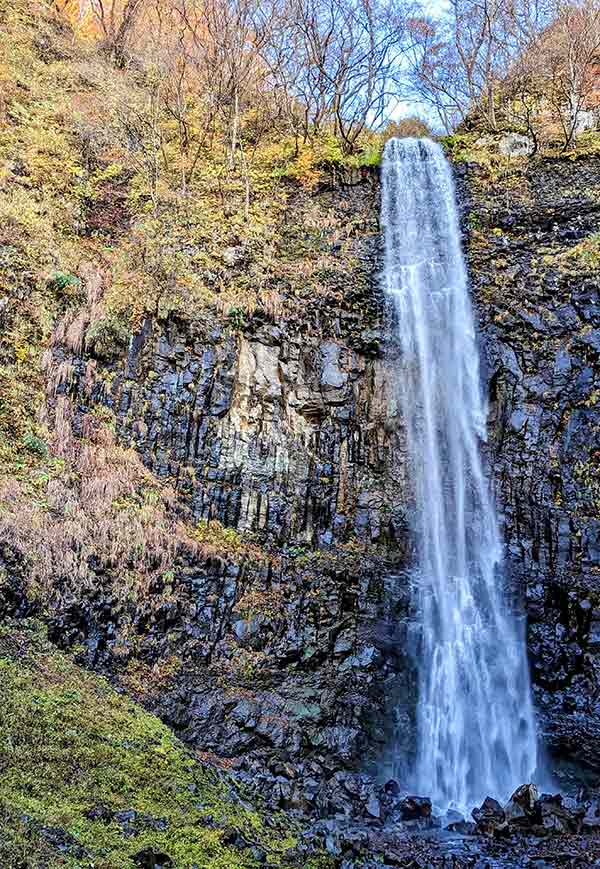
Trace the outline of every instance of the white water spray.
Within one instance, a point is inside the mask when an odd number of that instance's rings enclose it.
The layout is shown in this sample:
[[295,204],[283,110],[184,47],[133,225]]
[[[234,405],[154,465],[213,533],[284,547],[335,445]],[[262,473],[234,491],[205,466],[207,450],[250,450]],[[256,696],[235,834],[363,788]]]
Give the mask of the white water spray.
[[415,595],[422,626],[418,673],[416,786],[440,807],[471,808],[488,794],[506,799],[519,784],[530,781],[536,767],[536,740],[524,635],[501,590],[502,547],[495,513],[478,448],[486,436],[485,407],[480,388],[479,362],[451,172],[440,146],[429,140],[393,139],[386,144],[383,167],[382,223],[385,231],[385,289],[397,312],[399,344],[402,354],[399,389],[415,490],[418,561],[415,567]]

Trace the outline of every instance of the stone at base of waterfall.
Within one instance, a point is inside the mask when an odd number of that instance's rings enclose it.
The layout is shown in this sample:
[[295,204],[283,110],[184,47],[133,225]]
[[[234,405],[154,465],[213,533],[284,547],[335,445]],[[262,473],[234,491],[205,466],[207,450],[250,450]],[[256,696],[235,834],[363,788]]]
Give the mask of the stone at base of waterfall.
[[452,833],[457,833],[463,836],[474,836],[477,832],[477,825],[473,822],[462,819],[459,821],[451,822],[445,829]]
[[500,803],[493,798],[488,796],[479,808],[473,809],[472,816],[477,826],[477,832],[487,836],[493,836],[502,835],[508,831],[508,825],[504,810]]
[[600,801],[594,801],[587,806],[586,812],[582,820],[582,828],[587,831],[593,832],[594,831],[600,830]]
[[505,817],[511,828],[522,829],[530,827],[535,823],[536,817],[536,804],[539,798],[538,788],[532,784],[525,784],[516,789],[508,802],[504,807]]
[[452,809],[448,809],[445,816],[441,820],[441,827],[451,833],[457,833],[463,836],[472,836],[477,832],[476,824],[472,821],[467,821],[461,813]]
[[414,796],[408,796],[399,803],[400,815],[402,821],[421,821],[430,819],[432,814],[432,803],[430,799],[426,797]]
[[[585,822],[585,817],[590,816],[590,828],[594,828],[595,815],[587,805],[582,805],[561,796],[545,794],[539,797],[536,785],[526,784],[516,789],[504,808],[493,798],[487,797],[481,807],[474,809],[472,814],[476,824],[477,833],[490,837],[494,837],[525,833],[541,836],[561,834],[579,833]],[[600,827],[600,815],[597,815],[598,827]]]
[[560,794],[556,795],[550,795],[544,794],[536,804],[536,808],[539,814],[539,821],[543,830],[548,833],[578,833],[581,828],[581,823],[585,813],[585,808],[581,806],[569,806]]

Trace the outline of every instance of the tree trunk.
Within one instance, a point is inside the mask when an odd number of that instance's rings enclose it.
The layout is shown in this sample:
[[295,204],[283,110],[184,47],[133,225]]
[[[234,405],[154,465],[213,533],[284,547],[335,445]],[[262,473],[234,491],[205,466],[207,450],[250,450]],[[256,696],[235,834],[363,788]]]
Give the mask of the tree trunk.
[[496,131],[497,125],[495,107],[495,96],[493,79],[489,79],[487,87],[488,117],[488,123],[492,131]]
[[235,154],[237,146],[239,121],[239,100],[237,87],[236,85],[234,92],[234,106],[232,124],[229,163],[229,167],[233,168],[235,164]]

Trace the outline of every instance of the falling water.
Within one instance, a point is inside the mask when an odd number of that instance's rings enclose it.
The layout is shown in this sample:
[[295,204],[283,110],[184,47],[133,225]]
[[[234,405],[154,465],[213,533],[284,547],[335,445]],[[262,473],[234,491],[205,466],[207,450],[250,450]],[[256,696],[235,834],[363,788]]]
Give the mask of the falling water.
[[497,521],[479,451],[480,442],[486,439],[485,407],[480,388],[479,360],[460,237],[452,174],[441,147],[429,140],[393,139],[386,146],[383,168],[382,222],[385,230],[385,289],[396,310],[398,337],[402,355],[399,390],[415,489],[415,531],[418,553],[414,582],[417,607],[422,624],[418,669],[416,786],[440,807],[470,808],[486,796],[508,797],[515,786],[530,780],[536,766],[536,740],[524,638],[518,622],[503,594],[501,570],[502,551]]

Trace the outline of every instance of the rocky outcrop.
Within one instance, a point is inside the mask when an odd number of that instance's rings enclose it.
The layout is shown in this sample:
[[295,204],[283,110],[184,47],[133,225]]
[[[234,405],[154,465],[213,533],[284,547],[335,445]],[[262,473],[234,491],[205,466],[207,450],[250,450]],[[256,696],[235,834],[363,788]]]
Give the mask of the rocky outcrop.
[[594,736],[600,726],[600,507],[598,483],[600,476],[600,308],[597,264],[578,245],[595,234],[600,217],[600,160],[596,159],[531,161],[518,166],[497,185],[486,182],[484,172],[473,165],[462,168],[461,179],[469,238],[468,249],[473,290],[479,312],[489,394],[491,453],[511,575],[526,597],[528,640],[536,698],[544,744],[554,756],[579,761],[597,773],[600,769],[600,753]]
[[[224,316],[209,314],[191,321],[148,320],[130,342],[127,360],[101,371],[92,393],[92,404],[103,404],[114,411],[120,441],[133,445],[156,476],[174,484],[196,520],[217,520],[244,533],[253,532],[282,546],[301,545],[324,547],[355,538],[361,542],[403,546],[406,539],[406,482],[394,395],[394,370],[386,358],[383,299],[379,287],[378,189],[369,177],[320,194],[314,200],[298,194],[295,213],[299,238],[282,244],[280,256],[290,258],[299,272],[306,267],[306,248],[311,259],[325,265],[292,293],[281,285],[279,310],[271,314],[260,308],[251,316],[234,307]],[[223,252],[223,271],[212,280],[233,284],[251,265],[242,245]],[[305,210],[317,208],[329,222],[316,241],[303,223]],[[344,225],[358,226],[343,247],[337,239]]]
[[[317,208],[359,227],[344,247],[343,256],[353,264],[340,291],[332,264],[328,284],[305,286],[302,299],[293,294],[278,315],[207,312],[197,319],[148,319],[130,341],[126,356],[96,340],[103,328],[97,324],[75,343],[69,328],[57,329],[50,364],[50,407],[67,398],[73,407],[74,427],[85,431],[85,416],[110,413],[120,444],[134,447],[148,469],[176,491],[176,508],[186,523],[217,535],[215,558],[182,555],[164,575],[154,577],[145,598],[137,603],[118,594],[119,579],[97,566],[92,588],[74,588],[67,578],[57,583],[48,624],[52,640],[65,648],[82,648],[79,660],[108,674],[140,699],[189,742],[235,769],[240,780],[267,795],[270,805],[326,814],[331,810],[379,815],[381,810],[373,781],[359,778],[364,769],[379,771],[394,729],[408,759],[412,741],[413,673],[405,636],[410,603],[406,576],[409,490],[395,396],[393,349],[386,340],[385,311],[379,284],[378,189],[368,176],[352,185],[318,193]],[[80,277],[90,299],[90,321],[108,277],[97,267],[85,266]],[[221,279],[233,281],[248,265],[244,249],[227,249]],[[319,257],[338,257],[339,222],[318,240]],[[316,205],[299,194],[298,225],[304,209]]]

